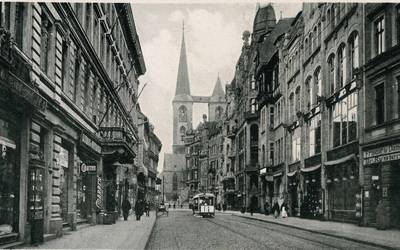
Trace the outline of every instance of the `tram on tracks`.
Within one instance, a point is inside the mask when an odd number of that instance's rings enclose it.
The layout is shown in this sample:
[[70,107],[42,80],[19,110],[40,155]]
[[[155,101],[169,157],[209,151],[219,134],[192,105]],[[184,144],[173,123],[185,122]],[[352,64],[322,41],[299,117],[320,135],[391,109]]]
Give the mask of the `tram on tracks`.
[[203,217],[214,217],[215,215],[215,195],[210,193],[198,193],[200,194],[196,194],[193,198],[193,202],[192,207],[193,214],[197,214]]

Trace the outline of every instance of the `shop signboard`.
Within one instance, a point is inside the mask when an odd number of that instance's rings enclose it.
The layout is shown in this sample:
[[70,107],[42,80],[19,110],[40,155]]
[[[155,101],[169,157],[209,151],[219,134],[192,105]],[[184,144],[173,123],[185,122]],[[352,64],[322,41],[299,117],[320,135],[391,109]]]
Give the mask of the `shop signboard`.
[[374,164],[384,162],[399,160],[400,158],[400,143],[395,143],[397,144],[393,144],[385,146],[364,151],[363,154],[363,164],[366,165]]
[[88,173],[92,172],[93,174],[93,172],[96,173],[97,171],[97,166],[93,164],[87,165],[86,164],[82,162],[80,166],[80,171],[83,173],[89,172]]

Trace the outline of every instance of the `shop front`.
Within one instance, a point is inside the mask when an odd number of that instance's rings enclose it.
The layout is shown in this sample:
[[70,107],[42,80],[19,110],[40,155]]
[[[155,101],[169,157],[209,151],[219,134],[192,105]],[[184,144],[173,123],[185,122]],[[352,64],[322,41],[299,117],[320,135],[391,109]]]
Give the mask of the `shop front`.
[[314,166],[307,166],[301,169],[302,176],[303,182],[303,194],[302,201],[300,209],[300,216],[304,218],[315,219],[321,219],[323,214],[323,193],[321,187],[321,164]]
[[128,196],[127,191],[129,188],[129,181],[127,180],[129,172],[129,168],[128,165],[132,165],[136,156],[133,150],[134,142],[134,138],[123,127],[101,127],[100,132],[103,160],[103,178],[102,182],[103,188],[103,201],[105,205],[105,209],[104,213],[100,213],[105,217],[101,220],[106,224],[115,223],[118,217],[124,195]]
[[289,210],[288,212],[290,216],[299,216],[300,214],[299,197],[300,199],[299,192],[299,178],[300,162],[298,162],[288,165],[287,182],[288,204]]
[[[38,188],[42,188],[44,179],[43,172],[43,156],[39,154],[39,150],[33,150],[31,156],[36,158],[36,162],[30,160],[27,150],[29,148],[28,137],[29,126],[32,115],[37,111],[42,111],[46,110],[47,104],[45,100],[39,93],[37,87],[32,84],[30,75],[31,69],[28,63],[14,50],[10,32],[5,29],[0,30],[2,41],[0,51],[0,170],[0,245],[27,238],[35,240],[41,241],[40,237],[38,238],[26,236],[32,232],[25,227],[26,221],[35,222],[40,221],[41,225],[39,232],[43,232],[43,198],[42,194],[38,192],[34,193],[26,189],[28,180],[29,171],[37,168]],[[28,202],[29,199],[35,199],[36,203],[32,202]],[[29,210],[32,206],[33,210]]]
[[356,214],[356,210],[357,196],[361,195],[361,190],[359,182],[359,164],[358,154],[359,150],[357,141],[344,145],[327,152],[327,161],[323,163],[325,169],[325,173],[327,193],[328,219],[337,221],[354,223],[358,223],[360,219]]
[[381,144],[365,146],[362,150],[362,156],[364,171],[364,221],[366,225],[374,225],[385,228],[393,227],[400,228],[400,217],[399,213],[400,209],[400,152],[400,141],[389,141]]

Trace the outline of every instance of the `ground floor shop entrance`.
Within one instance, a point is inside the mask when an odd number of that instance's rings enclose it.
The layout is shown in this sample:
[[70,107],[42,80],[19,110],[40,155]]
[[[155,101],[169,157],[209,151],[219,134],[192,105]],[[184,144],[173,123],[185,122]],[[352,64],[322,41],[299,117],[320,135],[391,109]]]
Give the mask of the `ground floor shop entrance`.
[[305,218],[316,219],[320,219],[323,213],[322,204],[323,199],[322,195],[321,184],[321,169],[319,164],[318,166],[306,169],[302,169],[303,177],[303,197],[301,206],[300,210],[301,212],[301,216]]

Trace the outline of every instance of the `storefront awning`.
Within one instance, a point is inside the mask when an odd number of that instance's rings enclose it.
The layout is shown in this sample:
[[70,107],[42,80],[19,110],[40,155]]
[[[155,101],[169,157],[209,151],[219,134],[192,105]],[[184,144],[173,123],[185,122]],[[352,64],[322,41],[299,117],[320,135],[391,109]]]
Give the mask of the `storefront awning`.
[[281,172],[274,174],[273,177],[278,177],[282,175],[282,172]]
[[297,170],[287,173],[287,176],[291,177],[295,175],[297,172]]
[[349,161],[354,159],[355,161],[357,158],[355,154],[351,154],[351,155],[346,156],[338,159],[336,160],[329,161],[324,163],[325,166],[329,166],[336,165]]
[[299,169],[301,170],[301,171],[306,173],[314,171],[320,168],[321,166],[321,164],[319,164],[317,165],[312,167]]

